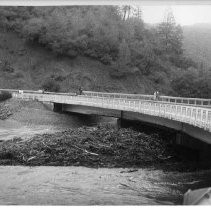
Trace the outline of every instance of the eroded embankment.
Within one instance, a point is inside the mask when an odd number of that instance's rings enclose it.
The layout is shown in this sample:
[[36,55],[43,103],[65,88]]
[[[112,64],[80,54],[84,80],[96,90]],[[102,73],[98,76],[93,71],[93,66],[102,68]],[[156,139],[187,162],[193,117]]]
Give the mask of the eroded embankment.
[[12,99],[1,101],[0,102],[0,120],[4,120],[9,118],[9,117],[15,113],[19,112],[23,107],[30,106],[28,105],[32,102],[24,101],[20,100],[12,98]]
[[11,114],[12,116],[12,113],[10,109],[9,110],[8,106],[4,105],[6,104],[0,103],[0,120],[4,120],[7,119]]

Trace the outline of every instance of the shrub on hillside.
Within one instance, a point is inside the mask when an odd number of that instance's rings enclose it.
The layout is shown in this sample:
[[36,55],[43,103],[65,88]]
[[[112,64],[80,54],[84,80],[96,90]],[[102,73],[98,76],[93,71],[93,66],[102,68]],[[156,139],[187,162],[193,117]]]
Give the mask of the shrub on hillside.
[[62,75],[52,74],[51,77],[51,79],[57,81],[57,82],[61,82],[65,80],[66,78],[66,77]]
[[60,89],[60,85],[54,80],[50,78],[51,79],[47,79],[43,84],[42,87],[45,91],[54,92],[58,92]]
[[7,91],[0,91],[0,101],[4,101],[10,98],[12,98],[12,94]]
[[195,61],[190,58],[183,56],[173,56],[175,57],[170,57],[169,59],[172,64],[179,68],[185,69],[189,69],[187,68],[192,67],[197,68],[198,66],[198,65]]
[[66,54],[67,54],[68,57],[72,58],[76,58],[78,55],[77,51],[72,49],[69,49]]
[[195,69],[190,69],[180,74],[175,78],[173,80],[171,84],[171,85],[173,89],[177,94],[177,95],[185,97],[191,97],[196,98],[194,97],[203,98],[211,98],[211,73],[207,72],[205,72],[201,74]]
[[127,74],[125,73],[127,72],[123,72],[118,70],[111,70],[113,71],[109,71],[109,73],[110,77],[118,79],[117,78],[121,79],[119,78],[125,78]]
[[13,68],[8,60],[4,60],[0,62],[0,70],[4,71],[2,72],[13,73],[14,72],[14,68]]
[[22,72],[15,72],[13,76],[15,77],[13,78],[23,78],[24,76]]
[[107,54],[103,56],[100,60],[103,64],[108,65],[112,63],[112,57]]
[[166,72],[157,71],[155,71],[151,73],[148,78],[150,78],[150,80],[151,80],[156,84],[165,84],[166,81],[167,83],[167,79],[168,79],[166,74],[164,73]]

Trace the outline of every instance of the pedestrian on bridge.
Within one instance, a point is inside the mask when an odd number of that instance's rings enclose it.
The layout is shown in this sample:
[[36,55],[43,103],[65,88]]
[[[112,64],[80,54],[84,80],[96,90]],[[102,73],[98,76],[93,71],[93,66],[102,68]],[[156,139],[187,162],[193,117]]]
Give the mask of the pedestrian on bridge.
[[157,100],[161,99],[160,98],[160,93],[161,92],[157,91]]
[[159,100],[160,95],[159,91],[155,91],[154,94],[154,100]]
[[80,86],[79,88],[79,95],[82,95],[83,94],[83,90]]

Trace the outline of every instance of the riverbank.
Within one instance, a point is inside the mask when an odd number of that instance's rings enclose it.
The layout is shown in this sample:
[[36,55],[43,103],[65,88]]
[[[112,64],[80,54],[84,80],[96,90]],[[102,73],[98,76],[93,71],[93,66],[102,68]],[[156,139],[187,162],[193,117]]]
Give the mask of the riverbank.
[[5,101],[0,101],[0,120],[5,120],[12,116],[13,114],[18,112],[24,107],[29,106],[30,102],[28,101],[23,101],[18,99],[12,98],[11,99],[3,100]]
[[11,114],[12,116],[12,113],[10,109],[8,108],[9,107],[4,105],[6,104],[0,103],[0,120],[4,120],[8,118]]
[[169,205],[182,204],[183,195],[190,187],[192,188],[195,184],[204,185],[210,181],[210,172],[204,172],[196,175],[189,173],[185,174],[179,173],[165,173],[161,170],[139,169],[130,173],[130,169],[116,168],[109,169],[107,168],[98,168],[76,167],[72,166],[68,167],[38,166],[40,167],[14,166],[0,166],[0,205]]

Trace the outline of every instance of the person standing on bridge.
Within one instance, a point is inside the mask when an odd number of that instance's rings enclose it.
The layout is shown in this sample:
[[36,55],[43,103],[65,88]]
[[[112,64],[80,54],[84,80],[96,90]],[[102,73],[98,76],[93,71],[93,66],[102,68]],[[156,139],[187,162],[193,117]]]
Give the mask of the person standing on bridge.
[[160,91],[155,91],[154,94],[154,100],[159,100],[160,95],[159,92]]
[[79,95],[82,95],[83,94],[83,90],[80,86],[79,88]]
[[153,99],[156,100],[156,99],[157,95],[156,97],[157,93],[156,90],[153,95]]
[[157,100],[161,99],[160,98],[160,94],[158,90],[157,92]]

